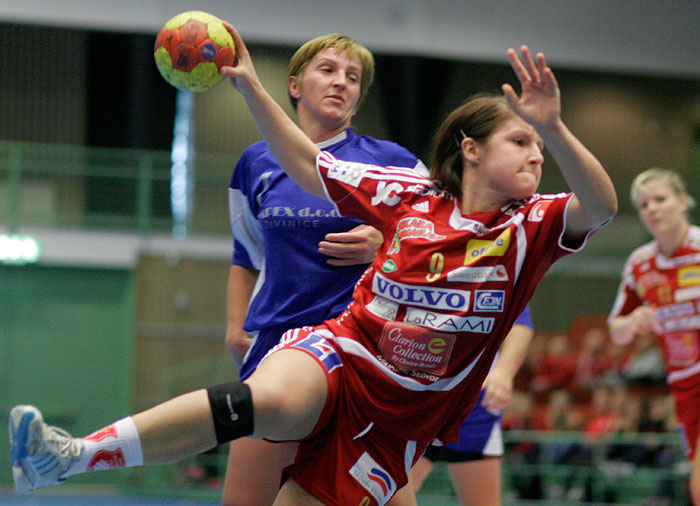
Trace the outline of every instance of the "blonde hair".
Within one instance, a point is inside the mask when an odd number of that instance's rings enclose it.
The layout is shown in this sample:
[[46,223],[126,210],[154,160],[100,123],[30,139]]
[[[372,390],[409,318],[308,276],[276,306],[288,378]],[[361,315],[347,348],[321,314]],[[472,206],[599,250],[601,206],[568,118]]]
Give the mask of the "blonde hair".
[[[294,76],[301,77],[307,64],[318,52],[333,47],[338,53],[346,53],[349,58],[357,57],[360,61],[362,68],[360,87],[360,97],[358,101],[358,105],[366,95],[374,79],[374,58],[371,52],[361,44],[349,37],[338,33],[333,33],[319,36],[304,43],[291,58],[288,68],[288,78]],[[298,100],[290,95],[291,104],[296,109]]]
[[630,191],[630,196],[633,206],[637,209],[637,202],[639,198],[641,187],[650,181],[659,180],[663,180],[667,182],[676,195],[686,195],[688,203],[688,209],[695,207],[695,201],[688,193],[685,184],[679,175],[674,170],[659,168],[650,168],[637,175],[633,180]]

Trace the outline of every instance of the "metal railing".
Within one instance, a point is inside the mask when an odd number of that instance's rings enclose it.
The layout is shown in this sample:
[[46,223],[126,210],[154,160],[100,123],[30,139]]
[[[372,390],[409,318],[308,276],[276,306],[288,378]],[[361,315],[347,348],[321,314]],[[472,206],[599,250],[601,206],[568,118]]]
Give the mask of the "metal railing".
[[[169,151],[105,148],[56,144],[0,141],[0,221],[12,232],[24,227],[65,227],[83,229],[113,229],[143,233],[170,233],[174,224],[170,203],[170,187],[171,161]],[[196,234],[217,235],[230,234],[227,207],[227,187],[236,159],[219,156],[199,155],[194,161],[192,182],[193,206],[188,225],[189,231]]]

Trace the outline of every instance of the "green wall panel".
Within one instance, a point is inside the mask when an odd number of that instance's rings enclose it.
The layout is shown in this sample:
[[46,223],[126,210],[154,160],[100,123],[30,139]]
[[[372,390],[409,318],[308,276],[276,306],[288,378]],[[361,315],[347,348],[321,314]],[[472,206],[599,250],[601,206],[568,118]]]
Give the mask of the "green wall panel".
[[[0,481],[11,481],[8,462],[7,414],[11,406],[20,403],[36,404],[44,413],[47,422],[63,426],[76,435],[82,435],[131,413],[133,362],[133,273],[127,270],[30,266],[0,266],[0,422],[3,435],[0,440]],[[100,477],[76,477],[75,482],[118,481],[119,472],[112,479],[99,472]]]

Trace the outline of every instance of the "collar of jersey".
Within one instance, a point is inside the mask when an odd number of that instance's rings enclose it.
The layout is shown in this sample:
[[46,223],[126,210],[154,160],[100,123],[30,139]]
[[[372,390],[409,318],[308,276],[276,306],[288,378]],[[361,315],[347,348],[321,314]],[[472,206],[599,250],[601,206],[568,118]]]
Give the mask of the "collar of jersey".
[[315,144],[319,149],[323,149],[334,144],[339,142],[347,138],[349,133],[345,130],[333,137],[321,142]]

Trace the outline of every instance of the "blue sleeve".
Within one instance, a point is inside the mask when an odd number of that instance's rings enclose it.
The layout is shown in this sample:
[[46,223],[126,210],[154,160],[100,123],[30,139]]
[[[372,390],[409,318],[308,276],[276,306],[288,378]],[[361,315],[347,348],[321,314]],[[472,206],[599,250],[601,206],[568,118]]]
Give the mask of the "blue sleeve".
[[251,187],[252,173],[251,164],[265,150],[257,143],[245,150],[234,170],[228,190],[229,198],[229,210],[230,220],[234,241],[233,264],[260,270],[264,254],[262,233],[257,218],[257,203]]
[[531,329],[533,329],[533,325],[531,317],[530,308],[529,304],[527,304],[522,312],[514,324],[518,324],[526,326]]

